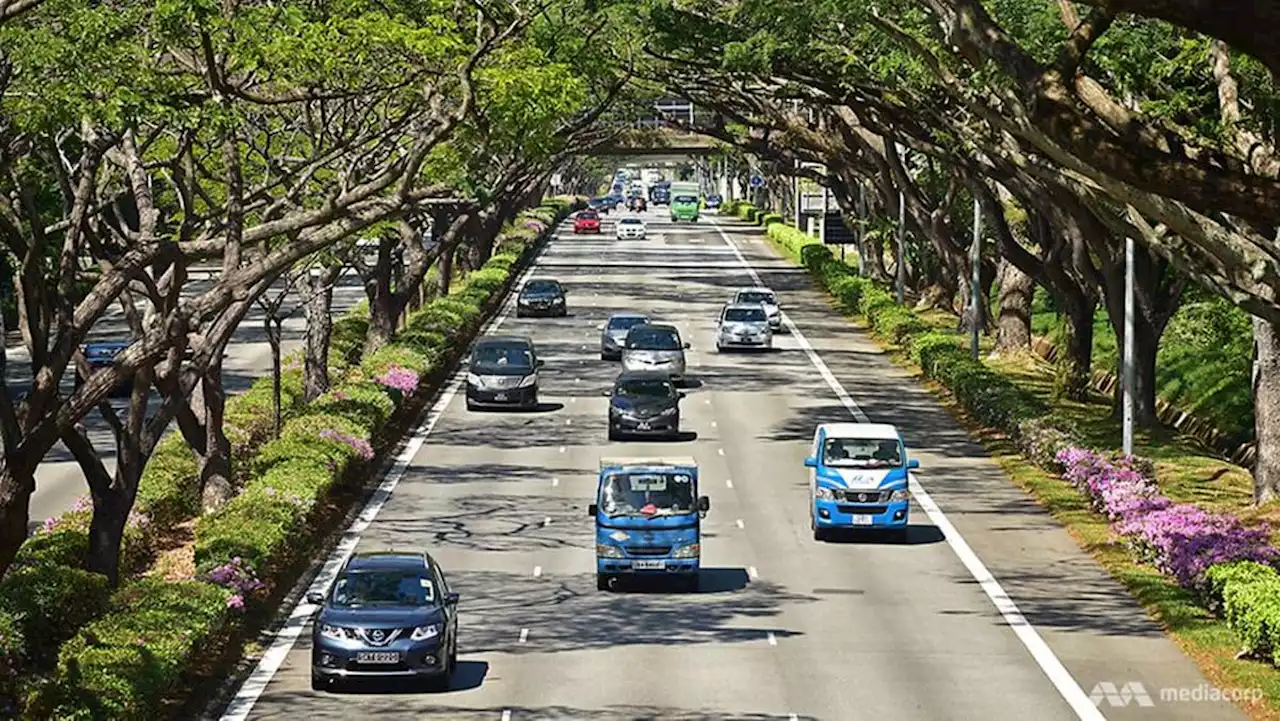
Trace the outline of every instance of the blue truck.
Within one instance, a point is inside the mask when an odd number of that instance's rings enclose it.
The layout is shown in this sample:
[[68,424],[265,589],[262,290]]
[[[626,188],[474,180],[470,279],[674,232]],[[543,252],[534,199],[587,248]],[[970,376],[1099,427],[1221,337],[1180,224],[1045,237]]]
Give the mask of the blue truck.
[[589,505],[588,512],[595,520],[598,591],[611,590],[619,578],[664,577],[674,580],[683,590],[696,591],[699,587],[701,522],[710,508],[709,497],[698,495],[698,466],[692,457],[676,458],[604,458],[600,460],[596,502]]

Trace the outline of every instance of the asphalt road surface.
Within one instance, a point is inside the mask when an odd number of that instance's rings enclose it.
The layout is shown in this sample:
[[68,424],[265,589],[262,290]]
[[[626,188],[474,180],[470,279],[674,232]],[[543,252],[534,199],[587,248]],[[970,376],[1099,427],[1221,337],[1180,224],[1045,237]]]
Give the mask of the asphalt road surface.
[[[357,529],[361,550],[427,549],[440,561],[461,599],[460,664],[449,693],[375,684],[346,692],[314,692],[309,688],[310,631],[303,606],[223,716],[224,721],[281,719],[736,719],[1198,719],[1244,718],[1229,703],[1164,701],[1160,689],[1204,689],[1205,679],[1133,601],[1052,520],[1013,486],[932,397],[832,310],[803,273],[777,258],[757,229],[716,217],[673,226],[657,211],[646,213],[651,235],[646,241],[613,241],[611,214],[599,239],[562,232],[545,250],[532,275],[559,278],[569,289],[570,318],[501,320],[500,332],[530,334],[546,357],[541,410],[534,413],[466,412],[462,399],[446,392],[383,486],[394,493],[371,503]],[[595,591],[593,533],[587,511],[601,455],[694,455],[712,508],[704,524],[702,591],[686,595],[657,588],[608,593]],[[920,465],[908,543],[897,545],[862,537],[822,545],[810,539],[805,452],[816,423],[864,418],[898,424]],[[605,389],[619,368],[598,358],[598,326],[612,311],[639,310],[676,324],[691,343],[690,372],[695,380],[681,411],[687,438],[679,442],[607,443]],[[776,336],[776,353],[724,356],[714,351],[714,318],[735,287],[754,284],[750,268],[781,295],[784,312],[800,332]],[[1117,696],[1096,706],[1088,697],[1098,683],[1113,685]],[[339,552],[316,583],[331,577]]]
[[[72,507],[77,499],[89,494],[82,470],[62,443],[58,442],[44,457],[36,473],[36,490],[31,500],[29,529],[38,528],[46,518],[58,515]],[[258,378],[270,375],[272,368],[270,347],[264,325],[265,312],[256,305],[237,329],[227,347],[223,374],[225,387],[229,393],[240,393]],[[306,300],[304,292],[291,292],[281,306],[281,313],[299,309],[282,323],[282,354],[286,355],[301,346],[305,333],[305,314],[299,305]],[[96,410],[83,420],[95,448],[109,470],[114,471],[115,463],[114,439],[109,427]],[[95,324],[88,337],[89,342],[127,339],[131,333],[117,306]],[[333,316],[337,317],[366,297],[357,277],[348,272],[334,287]],[[5,382],[10,387],[23,389],[30,387],[31,375],[29,355],[22,346],[7,350],[8,364]],[[212,287],[208,279],[191,281],[183,290],[187,295],[196,295]],[[110,400],[117,412],[127,412],[128,398]],[[152,393],[151,413],[159,407],[159,397]],[[266,295],[273,298],[285,288],[282,283]],[[74,381],[70,377],[63,380],[66,391],[71,392]]]

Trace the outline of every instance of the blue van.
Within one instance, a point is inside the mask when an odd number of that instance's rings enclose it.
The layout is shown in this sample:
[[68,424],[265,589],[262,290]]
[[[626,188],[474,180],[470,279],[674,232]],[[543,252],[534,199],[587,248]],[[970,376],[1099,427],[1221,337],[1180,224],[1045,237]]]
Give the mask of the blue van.
[[709,497],[698,495],[698,469],[695,459],[691,458],[601,458],[596,502],[589,505],[588,512],[595,520],[598,590],[609,590],[620,577],[667,577],[676,581],[684,590],[697,591],[699,584],[700,560],[700,523],[710,508]]
[[886,532],[899,542],[906,540],[909,521],[909,471],[919,467],[918,460],[907,458],[905,446],[896,428],[888,424],[835,423],[819,425],[814,434],[811,452],[803,464],[810,469],[810,520],[814,540],[824,541],[831,530],[863,528]]

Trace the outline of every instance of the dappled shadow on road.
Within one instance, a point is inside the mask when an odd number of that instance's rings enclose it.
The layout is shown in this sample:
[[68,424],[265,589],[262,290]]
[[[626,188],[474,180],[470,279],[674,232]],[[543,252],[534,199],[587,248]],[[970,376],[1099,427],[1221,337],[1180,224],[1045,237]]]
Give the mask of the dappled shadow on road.
[[532,481],[548,481],[554,477],[560,477],[583,472],[580,468],[520,465],[503,463],[476,462],[467,464],[425,465],[415,464],[407,470],[404,483],[414,483],[451,484],[509,482],[522,483]]
[[546,721],[787,721],[817,721],[816,717],[806,715],[728,712],[705,709],[686,709],[655,705],[612,705],[599,708],[588,708],[564,706],[519,706],[467,707],[450,704],[448,694],[425,696],[420,699],[401,696],[359,698],[356,710],[330,696],[303,691],[273,693],[270,698],[272,709],[280,708],[279,712],[255,713],[255,718],[283,721],[303,718],[313,721],[349,720],[355,716],[384,719],[437,719],[441,721],[493,721],[507,717],[508,711],[511,719]]
[[[777,585],[756,579],[733,591],[742,569],[709,569],[710,590],[718,585],[725,590],[698,593],[619,593],[596,590],[594,570],[570,576],[534,577],[530,575],[481,571],[455,571],[450,577],[450,585],[461,594],[460,617],[460,651],[463,655],[495,651],[514,653],[548,653],[632,646],[683,646],[707,644],[764,643],[769,632],[779,639],[800,635],[769,622],[786,606],[818,600],[814,597],[792,593]],[[516,641],[526,629],[528,644]]]
[[366,545],[399,548],[427,546],[434,550],[444,548],[480,551],[519,552],[566,548],[594,549],[594,537],[587,523],[586,510],[589,498],[577,503],[550,496],[486,494],[451,498],[447,511],[424,513],[419,508],[404,508],[405,504],[389,504],[380,515],[377,523],[369,527],[362,540]]

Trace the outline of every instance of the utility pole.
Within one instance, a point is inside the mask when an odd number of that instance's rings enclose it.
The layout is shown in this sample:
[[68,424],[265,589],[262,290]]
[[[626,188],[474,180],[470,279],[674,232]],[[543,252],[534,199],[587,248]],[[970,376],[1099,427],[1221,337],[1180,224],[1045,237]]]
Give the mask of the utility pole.
[[858,195],[856,209],[857,213],[856,236],[859,259],[858,275],[865,278],[867,271],[866,240],[865,236],[866,232],[867,209],[864,183],[858,182]]
[[829,191],[828,186],[824,185],[822,189],[822,209],[818,223],[819,239],[821,243],[826,244],[826,239],[825,224],[827,209],[828,211]]
[[898,199],[899,206],[897,234],[898,238],[897,247],[897,262],[896,273],[897,301],[900,305],[905,303],[905,288],[906,276],[904,263],[905,259],[905,194],[900,190]]
[[979,359],[979,338],[982,306],[980,302],[981,286],[981,212],[979,199],[975,196],[973,202],[973,237],[971,253],[971,355],[974,360]]
[[1123,452],[1130,457],[1133,453],[1134,429],[1134,384],[1135,380],[1134,357],[1134,323],[1135,315],[1134,262],[1135,249],[1133,237],[1127,237],[1125,243],[1125,287],[1124,310],[1124,335],[1122,373],[1123,393]]
[[800,163],[799,159],[795,159],[795,171],[793,187],[794,187],[794,225],[797,229],[801,229],[803,205],[801,192]]

